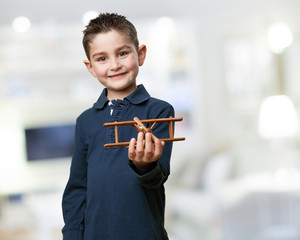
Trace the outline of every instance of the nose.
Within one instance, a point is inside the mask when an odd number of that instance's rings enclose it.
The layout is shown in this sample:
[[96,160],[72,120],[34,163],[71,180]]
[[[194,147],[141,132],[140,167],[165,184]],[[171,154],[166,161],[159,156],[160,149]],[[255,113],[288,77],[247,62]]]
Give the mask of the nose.
[[114,71],[119,69],[121,66],[120,61],[116,58],[112,58],[110,64],[110,69]]

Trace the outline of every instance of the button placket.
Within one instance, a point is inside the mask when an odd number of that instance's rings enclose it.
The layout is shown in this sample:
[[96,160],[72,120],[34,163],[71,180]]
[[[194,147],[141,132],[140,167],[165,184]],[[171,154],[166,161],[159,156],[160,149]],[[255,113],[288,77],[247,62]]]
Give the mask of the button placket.
[[[109,102],[108,106],[110,111],[109,110],[110,115],[108,119],[109,119],[109,122],[121,121],[125,107],[125,104],[120,100],[113,100]],[[115,131],[113,127],[108,127],[110,128],[106,128],[107,133],[106,135],[107,137],[106,142],[109,143],[115,142]],[[119,134],[120,136],[120,131]],[[119,135],[118,138],[120,137]]]

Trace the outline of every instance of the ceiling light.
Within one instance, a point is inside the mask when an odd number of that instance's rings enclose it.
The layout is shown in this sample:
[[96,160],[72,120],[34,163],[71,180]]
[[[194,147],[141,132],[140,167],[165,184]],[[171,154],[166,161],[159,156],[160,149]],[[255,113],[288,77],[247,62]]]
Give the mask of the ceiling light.
[[276,23],[272,25],[271,25],[268,31],[268,39],[270,48],[272,52],[276,53],[280,53],[286,48],[292,44],[293,40],[293,35],[290,29],[286,24],[282,23]]
[[171,18],[167,17],[161,17],[163,18],[159,18],[157,22],[158,26],[165,31],[171,31],[173,30],[175,25],[173,20]]
[[23,16],[20,16],[14,19],[12,24],[15,31],[21,33],[27,32],[30,28],[31,27],[31,23],[29,19],[28,18]]

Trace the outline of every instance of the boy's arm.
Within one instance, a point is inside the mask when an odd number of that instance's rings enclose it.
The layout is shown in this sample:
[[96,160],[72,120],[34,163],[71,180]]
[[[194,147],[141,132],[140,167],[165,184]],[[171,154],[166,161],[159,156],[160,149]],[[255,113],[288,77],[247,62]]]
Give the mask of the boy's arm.
[[[167,179],[170,172],[170,160],[172,148],[172,142],[165,143],[159,140],[157,140],[153,146],[152,142],[151,137],[146,134],[145,145],[143,142],[144,137],[142,133],[139,133],[137,139],[137,143],[135,148],[136,139],[131,140],[128,152],[128,156],[130,160],[129,164],[136,174],[138,179],[145,188],[156,188],[161,186]],[[165,138],[169,136],[169,126],[167,122],[162,124],[157,124],[153,131],[154,135],[160,138]],[[174,111],[173,107],[169,105],[169,107],[164,109],[158,116],[154,116],[153,118],[167,118],[174,115]]]
[[85,207],[86,192],[87,168],[86,160],[87,150],[85,145],[81,137],[78,125],[76,125],[75,138],[74,151],[71,166],[69,179],[63,195],[62,206],[65,225],[62,230],[64,240],[80,240],[83,233],[83,215]]

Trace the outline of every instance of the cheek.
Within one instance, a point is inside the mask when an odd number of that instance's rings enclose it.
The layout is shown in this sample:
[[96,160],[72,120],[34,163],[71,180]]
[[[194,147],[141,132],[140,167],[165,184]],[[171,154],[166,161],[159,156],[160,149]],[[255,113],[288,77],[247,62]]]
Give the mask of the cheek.
[[134,58],[135,59],[130,59],[130,61],[128,61],[126,65],[127,65],[127,68],[133,70],[137,70],[139,68],[139,64],[137,60]]
[[98,77],[102,77],[106,76],[106,71],[107,73],[106,68],[97,68],[96,70],[95,68],[95,72],[97,76]]

